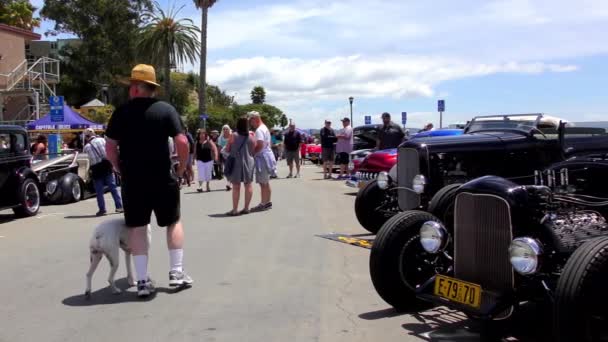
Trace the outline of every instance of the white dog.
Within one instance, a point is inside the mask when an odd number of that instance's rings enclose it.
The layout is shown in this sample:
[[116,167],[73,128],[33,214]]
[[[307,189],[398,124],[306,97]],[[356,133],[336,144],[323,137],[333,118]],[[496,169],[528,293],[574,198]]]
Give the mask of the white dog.
[[[122,292],[115,284],[115,275],[119,265],[119,249],[123,249],[125,253],[125,259],[127,270],[127,280],[130,285],[137,285],[133,276],[131,260],[131,252],[128,243],[128,229],[123,218],[118,218],[105,221],[97,226],[90,241],[90,268],[86,275],[86,285],[85,296],[90,299],[91,293],[91,283],[92,277],[104,254],[110,263],[111,268],[108,280],[112,293],[117,294]],[[149,224],[147,227],[147,243],[149,248],[151,241],[151,229]]]

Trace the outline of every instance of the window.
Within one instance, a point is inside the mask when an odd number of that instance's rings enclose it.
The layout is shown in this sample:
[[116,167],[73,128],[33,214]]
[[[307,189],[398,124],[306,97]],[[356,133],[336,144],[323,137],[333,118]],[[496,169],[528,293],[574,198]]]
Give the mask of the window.
[[13,140],[14,152],[18,154],[27,154],[28,150],[28,147],[26,143],[26,139],[25,135],[21,134],[14,134],[13,136]]
[[10,135],[8,134],[0,134],[0,154],[8,154],[10,151],[10,145],[11,147],[10,140]]

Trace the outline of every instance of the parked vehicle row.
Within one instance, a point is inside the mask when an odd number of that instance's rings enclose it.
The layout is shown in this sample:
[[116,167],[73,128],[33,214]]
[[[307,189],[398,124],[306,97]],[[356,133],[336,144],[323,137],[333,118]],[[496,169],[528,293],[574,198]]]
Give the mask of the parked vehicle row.
[[0,194],[0,210],[11,209],[20,217],[34,216],[38,213],[41,203],[60,204],[75,202],[95,196],[95,191],[90,172],[89,157],[85,154],[76,152],[48,160],[34,162],[29,149],[30,144],[26,130],[19,126],[0,126]]
[[[553,330],[553,339],[559,341],[604,341],[608,335],[608,296],[604,290],[608,285],[608,183],[605,176],[608,172],[608,132],[603,128],[578,127],[543,114],[476,117],[469,122],[460,136],[414,138],[402,144],[395,152],[396,164],[389,170],[381,171],[359,191],[355,207],[356,216],[366,230],[377,234],[372,246],[369,263],[371,280],[379,296],[396,309],[407,311],[425,309],[432,306],[444,306],[463,311],[471,318],[489,322],[507,320],[516,315],[524,303],[537,303],[542,317],[548,317]],[[373,162],[384,152],[380,151],[365,157]]]

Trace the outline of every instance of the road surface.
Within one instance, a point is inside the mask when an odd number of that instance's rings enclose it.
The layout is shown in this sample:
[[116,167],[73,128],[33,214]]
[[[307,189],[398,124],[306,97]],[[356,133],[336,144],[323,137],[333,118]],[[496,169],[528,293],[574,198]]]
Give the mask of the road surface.
[[[222,214],[230,209],[230,194],[224,190],[224,182],[214,182],[212,193],[196,193],[194,187],[182,189],[182,213],[186,231],[185,268],[195,280],[194,287],[177,293],[168,288],[168,257],[163,230],[153,224],[153,238],[150,259],[150,271],[158,287],[157,295],[147,300],[137,299],[133,287],[127,289],[123,257],[117,276],[124,293],[113,296],[107,287],[108,263],[103,260],[93,278],[93,299],[84,300],[85,274],[88,267],[88,243],[93,227],[114,214],[99,219],[93,215],[97,210],[95,198],[73,204],[43,207],[37,217],[15,220],[10,211],[0,212],[0,267],[3,275],[0,290],[0,342],[30,341],[291,341],[476,341],[480,338],[463,314],[441,308],[414,314],[397,314],[375,293],[368,274],[368,249],[320,238],[315,235],[331,233],[364,234],[353,213],[354,193],[340,181],[322,180],[320,169],[315,166],[305,166],[302,179],[278,179],[272,181],[274,210],[237,217],[226,217]],[[113,211],[113,204],[108,194],[106,200],[109,212]],[[259,200],[259,188],[255,187],[254,206]],[[280,172],[284,177],[287,172],[282,167]]]

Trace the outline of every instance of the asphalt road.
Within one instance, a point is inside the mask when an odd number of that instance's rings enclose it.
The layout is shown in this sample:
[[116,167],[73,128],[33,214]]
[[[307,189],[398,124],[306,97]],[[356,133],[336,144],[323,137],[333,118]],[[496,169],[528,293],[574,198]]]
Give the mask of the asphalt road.
[[[107,287],[108,263],[103,260],[93,278],[93,299],[84,300],[85,274],[88,268],[88,242],[94,225],[114,215],[96,219],[96,203],[94,199],[64,206],[44,206],[37,217],[15,220],[10,211],[0,212],[0,266],[2,274],[0,285],[0,341],[235,341],[478,341],[479,336],[463,314],[441,308],[414,314],[397,314],[375,293],[368,274],[369,250],[314,236],[334,232],[364,234],[353,213],[353,190],[345,187],[343,182],[323,180],[319,168],[306,165],[301,179],[280,179],[272,181],[274,210],[237,217],[226,217],[222,214],[230,209],[230,197],[221,181],[213,183],[214,192],[199,194],[194,187],[182,189],[182,213],[186,231],[185,268],[196,281],[192,288],[178,292],[168,289],[168,257],[163,230],[153,225],[153,238],[150,259],[150,271],[157,284],[158,294],[147,300],[137,299],[134,288],[127,288],[123,258],[117,275],[119,287],[127,290],[119,295],[112,295]],[[109,194],[106,198],[109,210],[114,209]],[[257,187],[253,205],[260,201]]]

